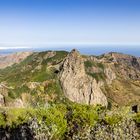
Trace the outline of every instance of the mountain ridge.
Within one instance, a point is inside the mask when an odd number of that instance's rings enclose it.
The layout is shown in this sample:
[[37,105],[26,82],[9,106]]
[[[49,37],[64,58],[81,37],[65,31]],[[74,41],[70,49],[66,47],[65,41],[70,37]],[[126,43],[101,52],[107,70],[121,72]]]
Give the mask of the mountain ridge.
[[25,59],[30,55],[33,53],[31,52],[19,52],[15,53],[6,55],[0,55],[0,69],[2,69],[3,67],[3,69],[7,67],[8,66],[10,66],[16,63],[19,63]]
[[[1,96],[1,100],[6,100],[7,104],[18,100],[19,105],[24,103],[24,106],[34,104],[33,102],[42,102],[45,104],[49,102],[58,101],[69,100],[77,103],[94,105],[99,104],[106,106],[111,102],[112,106],[121,105],[129,105],[140,102],[140,64],[140,58],[134,56],[117,53],[112,52],[98,56],[93,56],[81,55],[77,50],[73,49],[70,53],[63,51],[56,51],[36,52],[29,54],[16,64],[12,64],[5,68],[0,70],[0,82],[5,84],[12,89],[5,89],[5,94],[0,91]],[[32,90],[28,83],[32,84],[33,89]],[[41,97],[40,100],[42,101],[37,101],[37,97]],[[29,98],[34,97],[34,101]]]

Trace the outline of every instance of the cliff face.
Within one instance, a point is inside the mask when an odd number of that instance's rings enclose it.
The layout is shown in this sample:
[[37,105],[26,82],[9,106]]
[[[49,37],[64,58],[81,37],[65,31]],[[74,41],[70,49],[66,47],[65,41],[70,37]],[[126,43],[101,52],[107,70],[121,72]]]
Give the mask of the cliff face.
[[110,83],[112,84],[105,83],[105,84],[102,89],[103,89],[103,91],[107,97],[107,98],[111,99],[111,102],[114,102],[118,104],[119,105],[124,105],[139,104],[140,102],[140,58],[138,57],[133,56],[119,53],[115,53],[114,52],[110,53],[100,56],[98,60],[99,61],[106,66],[109,66],[114,74],[116,75],[116,78]]
[[115,104],[113,103],[120,105],[129,105],[134,103],[139,104],[140,100],[140,58],[132,56],[119,53],[111,53],[105,54],[101,56],[95,57],[97,56],[84,56],[80,55],[78,51],[74,50],[72,52],[68,54],[63,63],[62,69],[60,73],[60,80],[65,96],[72,101],[75,102],[86,104],[96,104],[107,105],[107,100],[112,103]]
[[72,52],[68,54],[68,55],[64,61],[61,72],[60,73],[60,80],[65,96],[69,99],[74,102],[85,104],[95,104],[93,105],[100,104],[106,107],[107,103],[107,99],[105,95],[102,92],[100,88],[100,83],[97,83],[97,81],[91,77],[86,74],[84,65],[84,61],[78,51],[74,50],[72,50]]
[[103,55],[103,58],[101,59],[102,63],[110,63],[110,64],[112,63],[115,67],[114,71],[118,73],[119,75],[125,79],[140,80],[140,58],[129,55],[118,53],[111,53]]

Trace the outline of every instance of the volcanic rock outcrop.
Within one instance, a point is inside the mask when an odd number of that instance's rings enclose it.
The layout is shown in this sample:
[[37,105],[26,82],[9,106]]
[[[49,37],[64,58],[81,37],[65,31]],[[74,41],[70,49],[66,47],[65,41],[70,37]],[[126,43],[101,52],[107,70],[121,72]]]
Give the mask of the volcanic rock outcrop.
[[83,104],[91,104],[95,105],[100,104],[104,106],[107,106],[107,99],[105,95],[102,92],[100,88],[100,83],[97,83],[95,79],[86,74],[84,65],[84,61],[80,54],[77,50],[72,50],[68,55],[64,61],[61,72],[60,73],[60,80],[65,96],[71,101]]

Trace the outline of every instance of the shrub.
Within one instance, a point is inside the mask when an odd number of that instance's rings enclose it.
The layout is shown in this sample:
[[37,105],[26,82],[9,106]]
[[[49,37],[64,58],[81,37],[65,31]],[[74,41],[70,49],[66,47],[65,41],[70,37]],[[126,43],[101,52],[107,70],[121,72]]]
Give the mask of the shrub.
[[0,125],[1,127],[5,127],[6,125],[6,118],[4,117],[6,117],[3,113],[2,111],[0,114]]
[[121,116],[117,114],[112,114],[114,115],[106,116],[105,119],[106,123],[110,125],[114,125],[118,123],[122,120],[122,116]]
[[90,61],[85,61],[84,64],[86,68],[94,66],[92,65],[94,64]]
[[134,117],[133,117],[136,122],[136,123],[140,124],[140,112],[136,114],[135,113]]
[[97,80],[98,81],[105,80],[106,75],[102,72],[98,73],[88,73],[90,72],[86,73],[91,76]]

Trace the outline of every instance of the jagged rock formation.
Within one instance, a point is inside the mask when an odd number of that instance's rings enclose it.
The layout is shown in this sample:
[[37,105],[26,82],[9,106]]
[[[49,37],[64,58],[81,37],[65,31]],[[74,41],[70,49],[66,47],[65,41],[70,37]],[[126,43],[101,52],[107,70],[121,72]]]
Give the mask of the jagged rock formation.
[[128,79],[139,80],[140,78],[140,58],[129,55],[119,53],[115,53],[111,52],[113,53],[109,53],[102,56],[101,62],[104,63],[112,63],[115,67],[114,71],[117,71],[115,72],[119,71],[119,75],[126,79]]
[[74,102],[85,104],[95,104],[93,105],[100,104],[106,107],[107,103],[107,99],[105,95],[102,92],[100,88],[100,84],[96,82],[96,80],[86,74],[85,70],[84,63],[83,59],[77,50],[72,50],[72,52],[68,54],[68,55],[64,61],[61,72],[60,73],[60,80],[65,96],[69,99]]
[[116,79],[116,75],[114,71],[113,73],[113,70],[109,67],[107,68],[105,68],[104,72],[106,76],[106,80],[107,84],[111,84],[114,79]]
[[[19,53],[13,54],[6,56],[0,57],[0,67],[5,69],[0,69],[0,83],[7,83],[5,84],[0,84],[0,93],[5,99],[7,105],[17,99],[22,99],[23,104],[35,104],[39,102],[43,102],[44,104],[50,100],[52,101],[57,98],[59,100],[66,100],[63,98],[67,98],[74,102],[85,104],[98,104],[107,105],[107,101],[114,105],[130,105],[134,103],[140,103],[140,58],[128,55],[113,52],[99,56],[89,56],[81,55],[78,51],[74,50],[72,52],[58,51],[35,52],[30,55],[30,53]],[[9,65],[12,65],[11,67],[4,68]],[[48,84],[43,84],[46,80]],[[32,94],[36,96],[32,99]],[[15,65],[11,64],[16,63]],[[24,102],[25,98],[26,102]]]
[[[103,139],[107,140],[120,139],[125,139],[130,140],[135,139],[139,139],[140,135],[140,131],[139,127],[140,121],[140,114],[135,114],[131,111],[139,112],[140,96],[140,58],[128,55],[117,53],[111,53],[98,56],[83,56],[76,50],[74,50],[69,53],[64,51],[58,51],[36,52],[26,58],[20,63],[14,65],[0,70],[0,106],[1,110],[0,115],[0,139],[35,139],[40,140],[45,139],[85,139],[94,140]],[[104,106],[108,106],[109,111],[101,106],[85,106],[80,104],[95,105],[100,104]],[[124,107],[121,111],[121,106],[126,106],[132,106],[128,108]],[[72,102],[81,103],[79,104],[73,104]],[[68,99],[73,101],[69,103]]]
[[8,91],[9,87],[7,87],[5,83],[0,83],[0,107],[6,106],[5,105],[5,96],[8,96]]
[[105,84],[103,87],[104,92],[107,97],[107,98],[111,99],[112,104],[113,103],[117,103],[119,105],[130,105],[134,103],[135,103],[139,104],[140,102],[140,62],[140,58],[138,57],[133,56],[119,53],[111,52],[112,53],[105,54],[99,57],[98,61],[99,61],[103,64],[110,67],[112,72],[111,73],[116,75],[116,77],[113,81],[113,82]]

